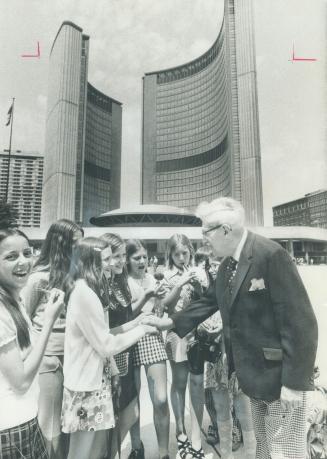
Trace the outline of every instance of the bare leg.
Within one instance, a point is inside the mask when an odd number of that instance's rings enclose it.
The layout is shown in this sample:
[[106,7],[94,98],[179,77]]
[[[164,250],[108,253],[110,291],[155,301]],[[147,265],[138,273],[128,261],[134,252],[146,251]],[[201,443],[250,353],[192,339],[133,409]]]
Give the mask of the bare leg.
[[176,436],[178,437],[180,434],[185,433],[185,425],[184,421],[185,409],[185,395],[189,371],[187,362],[181,362],[177,363],[172,361],[170,361],[172,372],[171,399],[172,406],[175,418],[176,426]]
[[229,393],[227,389],[221,389],[217,390],[212,390],[212,394],[215,407],[217,415],[217,421],[219,433],[220,441],[220,446],[221,454],[222,459],[230,459],[233,457],[232,452],[232,421],[230,399]]
[[70,443],[68,457],[67,459],[89,459],[91,456],[92,446],[95,436],[96,432],[92,431],[79,431],[70,434]]
[[251,407],[250,400],[243,392],[239,392],[238,394],[234,396],[234,404],[236,415],[240,422],[242,430],[244,446],[244,451],[245,459],[254,459],[256,454],[256,442],[253,425]]
[[[42,432],[46,442],[46,445],[50,459],[65,458],[67,453],[64,448],[65,444],[65,435],[61,433],[61,410],[63,394],[63,378],[62,367],[58,366],[55,371],[43,371],[39,376],[39,380],[40,392],[38,408],[38,421]],[[48,362],[50,365],[56,357],[44,357],[42,364],[43,370]]]
[[153,417],[158,441],[159,451],[159,456],[162,457],[168,455],[169,439],[169,432],[170,418],[169,407],[167,397],[167,374],[166,361],[150,364],[145,366],[145,367],[150,395],[153,405]]
[[192,432],[191,437],[191,441],[192,445],[195,450],[199,450],[201,447],[201,429],[203,417],[204,403],[204,395],[203,378],[203,374],[199,375],[195,375],[190,372],[190,380],[189,384],[190,396],[190,404],[191,426]]
[[[140,416],[138,416],[136,421],[133,425],[130,430],[131,442],[132,449],[137,449],[141,448],[140,427]],[[141,383],[140,380],[140,375],[141,367],[139,366],[135,366],[134,369],[135,383],[138,396],[138,407],[139,405],[139,396]]]

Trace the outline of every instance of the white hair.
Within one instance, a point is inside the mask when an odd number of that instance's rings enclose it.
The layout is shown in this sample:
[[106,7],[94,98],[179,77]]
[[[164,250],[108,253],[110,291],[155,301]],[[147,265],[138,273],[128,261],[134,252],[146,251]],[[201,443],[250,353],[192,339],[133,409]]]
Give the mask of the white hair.
[[243,207],[241,203],[232,198],[228,197],[221,197],[209,202],[204,202],[200,203],[196,211],[196,216],[200,218],[205,225],[212,226],[222,224],[228,224],[232,226],[237,226],[242,227],[244,224],[245,216],[245,212]]

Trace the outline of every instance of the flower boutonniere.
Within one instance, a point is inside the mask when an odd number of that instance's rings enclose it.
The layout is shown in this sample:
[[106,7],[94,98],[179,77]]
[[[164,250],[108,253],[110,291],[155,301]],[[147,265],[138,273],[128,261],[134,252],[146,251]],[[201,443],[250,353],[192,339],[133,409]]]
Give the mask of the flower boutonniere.
[[265,287],[265,283],[263,278],[259,279],[253,278],[255,279],[251,279],[251,285],[249,289],[249,291],[252,291],[263,290],[267,287]]

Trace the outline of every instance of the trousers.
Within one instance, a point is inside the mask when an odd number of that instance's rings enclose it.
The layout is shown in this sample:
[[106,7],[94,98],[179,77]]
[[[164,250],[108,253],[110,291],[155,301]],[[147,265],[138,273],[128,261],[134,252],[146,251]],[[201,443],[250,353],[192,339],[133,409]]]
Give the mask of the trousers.
[[303,402],[300,408],[289,410],[282,410],[280,399],[271,402],[263,400],[251,399],[251,405],[254,429],[257,443],[256,459],[306,459],[306,415],[307,397],[305,392],[303,392]]

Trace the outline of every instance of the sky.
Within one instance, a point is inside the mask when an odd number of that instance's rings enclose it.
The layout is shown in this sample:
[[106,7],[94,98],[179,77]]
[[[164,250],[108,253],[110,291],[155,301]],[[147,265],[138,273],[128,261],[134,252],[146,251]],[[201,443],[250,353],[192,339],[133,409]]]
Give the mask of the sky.
[[[82,28],[84,33],[90,36],[90,49],[88,81],[99,90],[123,103],[122,166],[122,205],[139,202],[140,197],[142,77],[144,73],[176,66],[198,57],[212,45],[218,34],[222,20],[223,0],[98,0],[94,2],[83,0],[2,0],[0,24],[1,61],[0,70],[0,151],[9,147],[9,128],[4,126],[12,97],[16,97],[12,149],[44,151],[49,53],[56,34],[63,21],[70,20]],[[254,6],[259,114],[265,225],[272,225],[272,206],[301,197],[306,193],[327,187],[326,115],[327,99],[326,30],[327,0],[253,0]],[[21,54],[34,54],[39,40],[41,53],[40,58],[22,58]],[[293,44],[296,57],[315,58],[317,61],[291,61]]]

